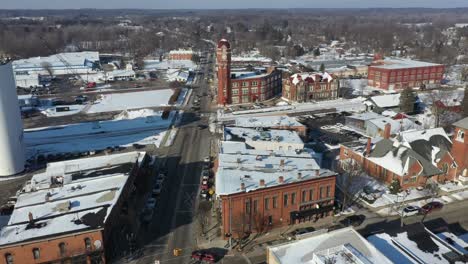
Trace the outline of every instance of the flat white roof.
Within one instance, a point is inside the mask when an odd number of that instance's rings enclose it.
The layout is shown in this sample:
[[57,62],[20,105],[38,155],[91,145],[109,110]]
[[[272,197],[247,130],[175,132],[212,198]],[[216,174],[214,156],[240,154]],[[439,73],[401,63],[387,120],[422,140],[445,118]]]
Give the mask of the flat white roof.
[[374,68],[389,69],[395,69],[414,68],[426,67],[437,66],[442,66],[442,64],[441,64],[419,61],[409,59],[401,58],[387,58],[383,60],[383,64],[381,65],[371,65],[370,67]]
[[[13,62],[13,67],[15,71],[18,71],[32,69],[44,69],[44,63],[48,63],[54,68],[65,68],[69,65],[76,67],[76,66],[85,67],[85,61],[96,62],[94,61],[99,61],[99,52],[89,51],[83,51],[85,52],[80,52],[60,53],[45,57],[34,57],[25,59],[17,60]],[[68,65],[65,65],[62,60],[66,61]]]
[[235,126],[240,127],[254,128],[257,127],[276,127],[280,126],[295,127],[299,126],[302,127],[306,127],[295,119],[297,118],[286,116],[265,116],[263,117],[240,117],[236,118],[235,122]]
[[374,102],[377,106],[382,108],[393,107],[399,106],[400,102],[400,95],[399,93],[397,94],[391,94],[375,96],[371,97],[370,100]]
[[[264,141],[279,142],[283,142],[297,144],[303,144],[303,141],[295,131],[283,130],[279,130],[271,129],[267,131],[259,131],[255,129],[248,128],[232,127],[226,127],[225,130],[230,133],[236,136],[244,139],[247,141]],[[231,135],[226,135],[227,138],[231,137]]]
[[360,120],[362,120],[364,121],[378,118],[382,118],[383,116],[378,114],[374,112],[365,112],[361,113],[349,116],[348,118]]
[[298,157],[307,158],[316,155],[314,151],[310,149],[305,149],[300,152],[296,152],[295,150],[281,149],[283,150],[269,150],[255,149],[247,148],[247,146],[244,142],[230,141],[220,141],[220,153],[228,154],[232,154],[259,155],[270,155],[286,157]]
[[360,260],[360,263],[371,263],[388,264],[393,263],[381,253],[371,244],[352,228],[348,227],[306,238],[289,243],[276,246],[268,247],[268,249],[276,259],[278,263],[286,264],[315,263],[314,258],[318,258],[322,260],[327,259],[331,260],[335,258],[335,262],[329,262],[339,264],[349,263],[338,257],[342,252],[343,247],[348,248],[347,253]]
[[[48,168],[49,172],[33,176],[32,182],[39,180],[48,180],[49,185],[46,189],[47,182],[41,181],[42,189],[22,193],[18,195],[16,206],[7,225],[0,230],[0,245],[6,245],[55,235],[102,228],[119,197],[130,175],[131,167],[127,167],[125,173],[118,173],[100,174],[97,168],[121,164],[125,164],[129,162],[138,163],[142,161],[145,153],[134,152],[128,153],[100,157],[55,163]],[[63,172],[61,176],[65,176],[64,184],[60,186],[50,186],[50,177],[43,178],[49,173],[54,174],[59,171]],[[72,166],[80,164],[89,171],[82,172],[79,167]],[[31,225],[28,214],[32,214],[34,221]],[[37,187],[37,182],[31,185]],[[73,172],[75,179],[70,176]],[[80,176],[76,174],[83,172]],[[104,162],[109,162],[108,166]]]

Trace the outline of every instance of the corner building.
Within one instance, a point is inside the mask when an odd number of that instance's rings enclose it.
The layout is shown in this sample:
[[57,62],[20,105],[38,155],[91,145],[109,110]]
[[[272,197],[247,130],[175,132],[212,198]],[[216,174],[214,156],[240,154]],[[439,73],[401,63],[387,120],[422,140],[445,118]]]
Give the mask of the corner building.
[[232,69],[231,50],[230,43],[225,39],[223,39],[218,42],[217,49],[217,57],[218,97],[218,105],[238,104],[253,103],[268,100],[280,94],[282,89],[282,72],[273,67],[248,69],[250,68],[248,67]]

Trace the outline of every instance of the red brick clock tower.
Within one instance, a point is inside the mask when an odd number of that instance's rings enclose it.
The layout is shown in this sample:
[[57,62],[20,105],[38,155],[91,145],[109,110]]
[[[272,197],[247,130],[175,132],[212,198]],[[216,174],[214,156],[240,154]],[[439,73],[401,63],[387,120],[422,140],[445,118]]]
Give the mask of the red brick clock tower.
[[222,105],[231,104],[231,67],[231,54],[230,43],[226,39],[222,39],[218,42],[217,49],[217,61],[218,67],[217,71],[218,83],[218,105]]

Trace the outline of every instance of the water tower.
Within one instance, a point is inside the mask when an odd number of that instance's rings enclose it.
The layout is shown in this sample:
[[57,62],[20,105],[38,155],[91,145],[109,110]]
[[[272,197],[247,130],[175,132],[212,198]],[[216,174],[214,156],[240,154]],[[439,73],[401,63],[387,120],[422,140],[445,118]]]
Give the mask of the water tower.
[[0,176],[8,176],[23,172],[25,165],[25,156],[23,128],[19,105],[16,90],[16,85],[13,71],[11,63],[2,64],[0,61]]

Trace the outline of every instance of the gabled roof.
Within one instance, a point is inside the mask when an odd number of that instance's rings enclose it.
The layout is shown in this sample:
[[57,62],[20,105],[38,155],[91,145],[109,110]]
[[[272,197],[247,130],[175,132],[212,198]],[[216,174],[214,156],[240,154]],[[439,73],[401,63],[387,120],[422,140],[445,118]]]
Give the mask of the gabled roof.
[[398,107],[400,103],[400,95],[399,93],[397,94],[390,94],[375,96],[371,97],[370,100],[377,106],[381,108]]
[[454,123],[453,122],[453,126],[465,129],[468,129],[468,117],[463,119],[462,119]]

